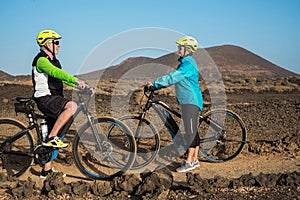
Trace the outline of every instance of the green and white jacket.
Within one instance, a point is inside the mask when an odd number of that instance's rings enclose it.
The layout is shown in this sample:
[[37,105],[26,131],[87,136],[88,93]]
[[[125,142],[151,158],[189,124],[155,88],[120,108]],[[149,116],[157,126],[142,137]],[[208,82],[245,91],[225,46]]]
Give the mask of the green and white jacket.
[[40,51],[34,59],[32,65],[32,80],[34,88],[34,92],[33,97],[37,98],[49,95],[59,95],[63,96],[63,83],[64,83],[70,86],[75,87],[75,83],[77,80],[77,78],[69,74],[63,70],[60,63],[58,59],[54,58],[52,61],[49,57],[44,51]]

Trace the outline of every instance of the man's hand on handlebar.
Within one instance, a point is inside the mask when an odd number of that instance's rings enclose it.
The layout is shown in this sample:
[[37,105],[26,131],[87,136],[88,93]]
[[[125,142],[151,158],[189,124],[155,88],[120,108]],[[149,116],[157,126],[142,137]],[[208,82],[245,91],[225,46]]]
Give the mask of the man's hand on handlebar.
[[92,97],[95,93],[94,88],[90,87],[86,84],[84,88],[82,90],[81,88],[82,94],[88,95]]
[[76,88],[80,90],[84,93],[90,95],[88,96],[93,96],[95,93],[94,88],[91,87],[86,84],[85,81],[78,79],[75,84],[76,84]]
[[90,87],[87,88],[89,91],[90,96],[96,95],[95,94],[94,88]]
[[77,79],[77,82],[76,80],[75,85],[78,87],[76,88],[83,89],[87,86],[86,85],[85,82],[83,80]]

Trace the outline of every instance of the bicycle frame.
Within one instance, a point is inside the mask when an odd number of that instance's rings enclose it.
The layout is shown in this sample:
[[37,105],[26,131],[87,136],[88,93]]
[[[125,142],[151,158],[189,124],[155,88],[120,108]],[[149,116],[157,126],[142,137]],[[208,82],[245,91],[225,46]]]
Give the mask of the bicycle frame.
[[[146,94],[146,91],[144,91],[145,96],[148,98],[142,113],[141,112],[140,117],[142,120],[145,116],[147,111],[152,107],[153,107],[155,111],[163,122],[165,121],[165,125],[173,140],[179,130],[179,127],[177,123],[172,117],[170,114],[171,113],[178,118],[181,118],[181,114],[176,111],[169,106],[165,103],[159,100],[155,101],[152,100],[154,95],[154,91],[150,91],[149,95]],[[200,125],[202,121],[203,121],[208,124],[215,130],[219,133],[221,134],[223,130],[221,125],[220,125],[212,120],[212,119],[208,117],[204,117],[200,115],[199,120],[199,125]],[[203,139],[200,138],[200,143],[208,142],[216,140],[216,139],[220,135],[218,135]],[[156,105],[159,105],[163,107],[163,109],[161,109]]]
[[78,115],[81,112],[83,112],[86,117],[88,121],[87,120],[88,125],[92,128],[93,135],[95,136],[96,143],[102,152],[102,148],[101,141],[107,140],[106,139],[105,137],[101,138],[100,139],[100,134],[94,134],[98,132],[96,127],[93,125],[94,118],[90,112],[88,111],[88,107],[87,105],[91,99],[91,97],[90,96],[86,102],[86,104],[83,99],[83,94],[79,92],[78,94],[79,100],[78,108],[74,114],[59,131],[57,135],[60,137],[62,137],[67,132],[74,121],[74,120]]
[[[57,136],[61,137],[65,135],[66,131],[67,132],[74,121],[74,120],[81,111],[87,116],[88,122],[93,132],[97,143],[100,149],[101,150],[102,150],[101,141],[99,134],[94,134],[97,132],[96,128],[92,123],[94,119],[93,117],[88,110],[87,104],[90,100],[91,98],[88,99],[87,103],[83,102],[83,98],[81,93],[78,93],[79,101],[79,106],[78,108],[74,114],[59,131],[57,135]],[[23,130],[17,133],[12,137],[7,140],[3,143],[2,142],[1,147],[8,143],[11,143],[16,140],[20,138],[26,134],[30,131],[34,129],[36,130],[36,133],[38,138],[38,142],[37,146],[42,144],[42,134],[39,126],[37,122],[38,119],[45,119],[45,115],[36,114],[33,110],[31,113],[27,114],[27,118],[29,119],[29,126],[27,127]]]
[[99,132],[98,131],[94,124],[93,125],[94,118],[90,112],[89,113],[87,105],[91,98],[90,96],[86,103],[83,100],[82,94],[78,93],[79,101],[79,106],[77,110],[73,116],[69,120],[66,124],[66,127],[61,130],[60,132],[63,133],[67,131],[70,127],[74,120],[81,111],[82,111],[87,118],[88,125],[91,127],[93,134],[95,137],[96,142],[101,151],[103,150],[101,141],[106,141],[107,139],[108,138],[104,137],[99,136],[102,134],[95,134]]
[[1,148],[2,147],[7,143],[10,143],[14,141],[15,140],[17,140],[26,134],[30,131],[34,129],[35,129],[37,134],[38,140],[38,144],[41,144],[42,138],[42,134],[40,129],[37,123],[37,119],[44,119],[45,117],[44,115],[40,115],[33,112],[35,111],[31,112],[33,113],[27,114],[27,116],[29,120],[29,126],[27,127],[23,130],[17,133],[12,137],[8,138],[5,142],[1,144]]
[[[163,101],[158,100],[154,100],[154,89],[144,87],[144,94],[147,98],[146,102],[142,107],[141,112],[137,115],[130,115],[119,118],[122,120],[137,120],[137,127],[134,125],[136,142],[143,136],[143,133],[146,133],[144,142],[142,139],[141,153],[146,148],[151,149],[147,152],[152,152],[148,159],[140,156],[143,163],[140,162],[133,166],[138,169],[147,165],[154,160],[160,147],[160,134],[166,134],[172,138],[170,142],[168,138],[163,137],[164,140],[162,144],[165,146],[170,144],[179,149],[186,151],[188,147],[185,140],[185,135],[180,134],[178,125],[182,115],[177,110],[173,109]],[[199,153],[211,161],[216,162],[224,162],[232,159],[238,155],[242,151],[246,138],[246,131],[244,123],[238,115],[231,111],[226,109],[217,109],[213,110],[209,109],[208,112],[199,115],[199,123],[197,129],[200,139],[200,144],[202,144]],[[156,130],[156,125],[164,129]],[[148,112],[152,107],[154,111],[150,111],[154,113]],[[150,118],[153,113],[156,115],[151,119]],[[155,142],[155,146],[151,146],[153,142]],[[147,126],[150,128],[142,129]],[[154,122],[158,122],[158,124],[154,124]],[[154,147],[155,151],[151,151]],[[166,151],[162,154],[165,155]],[[203,106],[207,107],[209,106],[205,105]],[[148,147],[145,146],[146,143]]]

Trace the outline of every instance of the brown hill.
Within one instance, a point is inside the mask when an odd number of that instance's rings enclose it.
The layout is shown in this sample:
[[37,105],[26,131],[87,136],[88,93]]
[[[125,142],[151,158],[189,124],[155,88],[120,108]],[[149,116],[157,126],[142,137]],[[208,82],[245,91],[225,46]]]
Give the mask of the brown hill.
[[5,72],[0,70],[0,81],[4,81],[17,82],[30,81],[31,79],[31,75],[20,75],[14,76],[9,74]]
[[[299,74],[297,74],[282,68],[255,54],[243,48],[232,45],[224,45],[222,46],[217,46],[203,49],[199,49],[196,55],[201,55],[199,61],[201,69],[203,70],[210,65],[216,65],[221,73],[222,77],[226,80],[249,79],[254,78],[271,79],[285,77],[300,77]],[[79,75],[80,78],[87,80],[94,80],[116,78],[120,78],[125,73],[131,69],[144,64],[160,64],[170,66],[175,68],[178,64],[178,57],[174,52],[157,58],[139,57],[129,58],[120,63],[120,64],[103,69],[88,73]],[[30,80],[31,76],[12,76],[0,70],[0,81]],[[209,55],[210,58],[205,60],[202,58],[202,54]]]
[[111,78],[118,78],[120,77],[128,71],[133,68],[140,65],[150,62],[152,59],[153,58],[143,57],[132,57],[134,58],[129,58],[123,61],[119,64],[114,66],[109,67],[105,69],[99,70],[92,72],[84,74],[79,75],[79,77],[85,80],[97,80],[100,78],[110,79]]
[[223,45],[225,46],[220,46],[208,48],[206,50],[212,58],[224,78],[249,78],[253,77],[266,78],[274,78],[294,76],[299,76],[294,73],[280,67],[257,55],[243,48],[237,46],[229,45]]
[[[200,57],[200,63],[203,70],[210,65],[215,64],[218,68],[224,79],[247,79],[255,77],[260,78],[269,79],[294,76],[292,77],[299,77],[299,74],[297,74],[282,68],[255,54],[243,48],[237,46],[231,45],[222,45],[224,46],[219,46],[202,49],[198,50],[197,55],[202,55],[204,51],[205,54],[211,57],[207,60],[202,62]],[[121,77],[124,73],[133,68],[140,65],[156,63],[175,67],[179,64],[177,60],[178,57],[174,52],[155,59],[143,57],[130,58],[115,66],[106,68],[106,69],[86,74],[85,73],[82,77],[89,79],[95,79],[95,77],[100,77],[99,74],[103,74],[102,78],[117,78]]]
[[15,78],[11,75],[7,73],[0,70],[0,81],[10,81],[14,79]]

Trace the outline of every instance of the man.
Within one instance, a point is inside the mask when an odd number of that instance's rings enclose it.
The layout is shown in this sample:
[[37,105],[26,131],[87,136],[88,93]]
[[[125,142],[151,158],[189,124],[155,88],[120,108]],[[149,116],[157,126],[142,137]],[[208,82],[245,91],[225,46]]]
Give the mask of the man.
[[[33,96],[39,109],[46,117],[49,135],[43,143],[44,146],[59,148],[63,148],[68,146],[68,144],[62,142],[57,135],[58,132],[72,116],[75,112],[77,108],[77,104],[74,102],[64,98],[63,93],[63,83],[64,83],[73,87],[77,86],[80,88],[85,88],[85,82],[69,74],[63,70],[58,59],[56,57],[59,51],[60,45],[58,40],[62,38],[59,34],[52,30],[43,30],[38,35],[36,39],[37,42],[40,47],[40,51],[33,60],[32,67],[32,79],[34,88],[34,92]],[[40,176],[41,178],[45,178],[48,174],[53,172],[51,161],[45,164]],[[56,154],[57,156],[57,149]]]
[[153,81],[152,83],[148,82],[147,85],[148,87],[153,86],[157,90],[171,85],[175,85],[176,95],[178,101],[181,107],[183,123],[184,123],[184,127],[187,137],[189,135],[191,143],[188,149],[188,153],[187,158],[180,167],[175,170],[178,172],[185,172],[196,168],[200,166],[198,159],[200,140],[199,136],[197,132],[198,126],[198,121],[199,113],[203,107],[203,102],[202,95],[198,81],[198,68],[196,62],[192,56],[193,52],[197,51],[198,43],[195,38],[189,36],[185,36],[176,41],[178,45],[178,50],[177,52],[180,57],[179,59],[180,63],[177,68],[177,69],[164,76],[161,77]]

